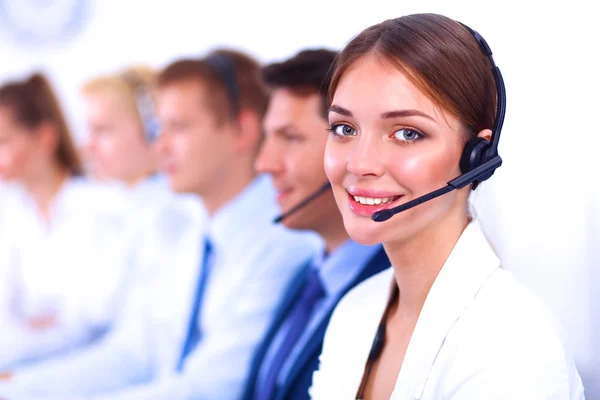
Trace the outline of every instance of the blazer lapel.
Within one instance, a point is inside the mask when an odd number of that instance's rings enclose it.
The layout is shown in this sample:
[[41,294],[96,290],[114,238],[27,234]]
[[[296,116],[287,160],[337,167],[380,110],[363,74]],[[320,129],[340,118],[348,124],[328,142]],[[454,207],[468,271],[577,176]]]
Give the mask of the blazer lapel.
[[[308,362],[316,355],[321,353],[324,335],[328,325],[333,309],[333,307],[328,313],[324,315],[323,320],[319,323],[318,327],[313,333],[291,368],[284,385],[278,393],[277,399],[285,399],[291,387]],[[335,304],[351,289],[366,279],[390,266],[388,258],[385,252],[382,248],[370,259],[357,278],[344,287],[342,291],[337,296]]]
[[255,388],[262,363],[269,347],[285,319],[286,316],[298,297],[303,287],[312,264],[312,260],[299,270],[299,272],[292,280],[285,292],[286,294],[284,299],[276,313],[272,323],[264,337],[254,356],[251,366],[243,399],[253,399]]
[[472,222],[464,231],[437,277],[427,297],[407,349],[404,360],[395,387],[392,398],[405,399],[417,399],[421,397],[430,371],[446,337],[454,324],[460,317],[488,278],[499,266],[499,261],[480,230],[476,222]]

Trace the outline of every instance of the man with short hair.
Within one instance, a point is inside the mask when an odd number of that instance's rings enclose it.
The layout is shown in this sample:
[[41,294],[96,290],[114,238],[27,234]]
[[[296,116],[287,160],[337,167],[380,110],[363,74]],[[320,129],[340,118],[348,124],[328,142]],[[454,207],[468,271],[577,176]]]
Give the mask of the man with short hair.
[[[272,92],[264,123],[265,139],[256,163],[257,169],[272,176],[277,193],[277,200],[284,215],[282,223],[290,229],[315,231],[324,241],[325,248],[320,255],[307,264],[292,282],[269,330],[254,358],[243,400],[291,400],[309,399],[308,390],[321,351],[324,334],[333,309],[345,293],[367,278],[389,267],[390,263],[381,245],[363,246],[352,241],[346,231],[331,190],[322,190],[326,180],[323,157],[328,133],[326,94],[329,72],[336,53],[328,50],[319,49],[303,51],[286,61],[263,68],[263,75]],[[296,207],[310,197],[315,198],[300,209]]]

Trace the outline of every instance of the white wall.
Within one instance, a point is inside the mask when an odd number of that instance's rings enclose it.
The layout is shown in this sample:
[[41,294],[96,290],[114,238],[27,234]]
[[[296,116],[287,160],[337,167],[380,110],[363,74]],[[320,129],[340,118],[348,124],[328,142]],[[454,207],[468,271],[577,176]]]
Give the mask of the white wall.
[[[91,16],[83,31],[69,41],[37,47],[19,45],[0,29],[0,81],[42,67],[55,79],[80,139],[84,137],[76,89],[88,77],[135,62],[147,63],[160,67],[180,55],[198,55],[215,46],[228,45],[243,49],[266,62],[286,57],[305,47],[323,46],[338,48],[362,29],[381,20],[415,12],[438,12],[460,20],[477,30],[486,38],[504,75],[507,88],[507,114],[500,149],[504,164],[474,198],[479,214],[506,268],[538,294],[559,316],[566,329],[588,389],[588,398],[600,398],[600,268],[600,197],[598,193],[598,149],[599,75],[598,54],[600,33],[591,2],[473,1],[324,1],[190,1],[104,0],[93,5]],[[31,2],[26,0],[0,0],[4,2]]]

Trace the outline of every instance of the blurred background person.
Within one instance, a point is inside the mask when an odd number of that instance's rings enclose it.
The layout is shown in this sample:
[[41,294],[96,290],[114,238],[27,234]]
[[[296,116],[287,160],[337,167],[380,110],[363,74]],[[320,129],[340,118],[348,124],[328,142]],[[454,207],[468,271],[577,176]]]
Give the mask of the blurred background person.
[[[157,272],[138,282],[115,328],[101,341],[92,347],[46,363],[15,371],[10,381],[0,385],[0,396],[16,392],[15,398],[26,397],[40,399],[52,396],[63,399],[75,398],[116,399],[234,399],[240,396],[255,348],[263,337],[286,287],[301,267],[316,254],[322,243],[316,236],[303,232],[294,232],[271,222],[278,212],[272,183],[268,176],[257,174],[253,166],[262,138],[261,123],[267,106],[268,94],[260,74],[260,65],[247,54],[221,49],[201,59],[181,59],[167,66],[158,78],[157,108],[162,130],[157,146],[171,188],[178,193],[193,193],[202,198],[208,215],[208,221],[197,223],[186,214],[170,219],[179,221],[179,226],[168,229],[153,228],[150,234],[159,238],[146,240],[143,262]],[[168,245],[168,250],[156,253],[157,246],[163,249]]]
[[93,185],[81,177],[81,164],[68,127],[56,97],[47,79],[41,74],[35,74],[25,80],[9,82],[0,87],[0,179],[15,185],[8,196],[3,196],[3,219],[0,228],[0,267],[3,271],[0,292],[0,324],[2,331],[0,338],[0,366],[4,368],[59,352],[87,342],[104,332],[110,322],[126,271],[122,263],[122,246],[118,237],[123,229],[123,198],[120,191]]
[[155,175],[157,170],[157,162],[150,145],[154,142],[159,132],[159,128],[155,115],[152,88],[155,74],[152,68],[137,66],[128,68],[122,72],[93,78],[82,86],[81,93],[85,108],[85,115],[88,137],[84,153],[91,177],[100,180],[112,180],[121,182],[132,189],[148,178]]
[[136,209],[140,207],[148,207],[165,200],[170,192],[166,180],[158,172],[156,154],[152,147],[159,133],[159,126],[155,111],[153,87],[155,76],[154,70],[148,67],[134,66],[117,73],[94,78],[83,84],[81,92],[84,105],[88,139],[83,148],[86,164],[91,178],[100,181],[118,182],[124,185],[130,190],[133,205]]
[[136,253],[144,251],[144,232],[150,231],[156,227],[156,218],[167,220],[167,214],[179,215],[179,207],[183,208],[181,212],[191,212],[202,218],[204,211],[199,197],[194,195],[175,195],[169,187],[166,176],[158,170],[158,156],[154,147],[160,129],[155,110],[155,87],[156,71],[149,67],[138,65],[129,67],[115,73],[98,76],[85,82],[81,89],[88,138],[81,150],[90,178],[95,181],[121,185],[125,188],[128,204],[125,212],[127,217],[126,240],[129,252],[127,262],[138,266],[131,279],[139,279],[143,269],[147,269],[145,263],[136,262],[134,258],[142,256]]

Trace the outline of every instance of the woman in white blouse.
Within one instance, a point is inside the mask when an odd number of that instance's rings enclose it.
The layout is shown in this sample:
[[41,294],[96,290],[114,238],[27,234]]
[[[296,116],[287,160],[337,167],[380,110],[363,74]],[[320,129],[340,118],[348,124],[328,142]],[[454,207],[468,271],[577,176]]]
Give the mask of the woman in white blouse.
[[107,328],[114,315],[126,272],[123,262],[125,244],[121,237],[124,227],[124,194],[120,189],[95,185],[82,179],[80,161],[58,101],[47,79],[38,73],[23,81],[8,82],[0,88],[0,179],[11,183],[11,189],[3,198],[0,232],[0,319],[0,369],[59,352],[92,339]]
[[[325,156],[325,168],[350,237],[361,244],[383,243],[393,268],[371,278],[348,294],[335,311],[327,331],[319,369],[315,372],[310,393],[315,400],[356,399],[583,399],[583,386],[554,317],[523,287],[499,266],[499,261],[468,209],[469,190],[490,177],[501,162],[496,149],[504,115],[504,89],[501,76],[482,37],[462,24],[437,14],[417,14],[389,20],[366,29],[347,45],[336,62],[330,86],[330,133]],[[402,210],[385,211],[415,200]]]
[[128,201],[127,213],[128,263],[134,266],[128,284],[134,284],[142,275],[156,273],[144,262],[139,261],[144,257],[146,236],[151,235],[161,221],[173,221],[175,225],[182,210],[188,210],[202,219],[206,213],[198,196],[182,194],[175,194],[170,188],[165,176],[158,172],[158,158],[154,146],[159,134],[159,126],[155,108],[154,82],[157,74],[152,68],[139,65],[125,68],[124,70],[94,77],[84,83],[81,89],[81,95],[84,105],[88,139],[83,152],[90,177],[97,182],[115,182],[123,185],[126,189]]

